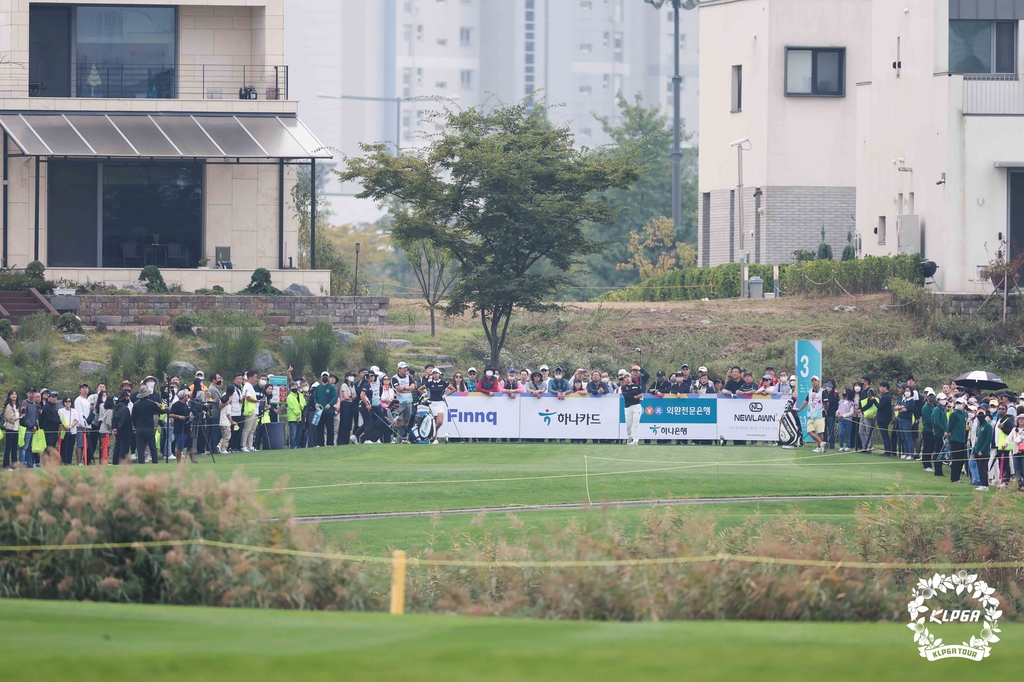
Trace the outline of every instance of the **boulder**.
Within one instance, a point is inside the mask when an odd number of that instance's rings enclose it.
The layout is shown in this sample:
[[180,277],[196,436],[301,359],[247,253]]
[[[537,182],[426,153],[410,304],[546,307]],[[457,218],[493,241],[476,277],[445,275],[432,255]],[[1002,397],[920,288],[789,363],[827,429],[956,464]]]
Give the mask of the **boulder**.
[[78,368],[80,373],[84,375],[89,375],[99,373],[106,371],[106,365],[102,363],[87,361],[81,361]]
[[138,294],[144,294],[148,293],[148,289],[146,285],[138,282],[132,283],[126,283],[121,286],[120,289],[132,292]]
[[108,327],[115,326],[120,326],[122,321],[122,316],[108,316],[96,315],[96,325],[102,324]]
[[412,347],[413,343],[411,341],[402,339],[383,339],[379,341],[380,345],[387,346],[391,348],[399,350]]
[[284,289],[284,292],[291,295],[302,296],[309,296],[313,295],[309,288],[301,284],[293,283]]
[[9,359],[12,355],[12,351],[7,341],[1,338],[0,339],[0,353]]
[[207,353],[211,351],[215,348],[215,344],[210,344],[208,345],[202,345],[196,348],[197,352],[202,353]]
[[262,373],[268,371],[274,367],[275,361],[269,350],[263,349],[256,353],[253,362],[253,368]]
[[290,336],[281,336],[281,343],[282,347],[286,348],[291,347],[295,345],[295,341],[294,337]]
[[438,363],[451,364],[454,360],[452,356],[448,355],[433,355],[433,363]]
[[178,376],[179,378],[190,377],[194,375],[196,370],[194,365],[186,361],[176,361],[171,361],[166,370],[168,376]]
[[[26,344],[25,347],[29,355],[34,359],[38,359],[39,355],[39,350],[40,346],[38,341],[33,341]],[[57,353],[58,349],[56,348],[52,348],[53,353]]]
[[357,338],[357,335],[344,330],[338,329],[335,334],[339,342],[343,344],[347,344],[351,342]]
[[89,340],[91,336],[84,334],[66,334],[63,338],[66,343],[80,343]]

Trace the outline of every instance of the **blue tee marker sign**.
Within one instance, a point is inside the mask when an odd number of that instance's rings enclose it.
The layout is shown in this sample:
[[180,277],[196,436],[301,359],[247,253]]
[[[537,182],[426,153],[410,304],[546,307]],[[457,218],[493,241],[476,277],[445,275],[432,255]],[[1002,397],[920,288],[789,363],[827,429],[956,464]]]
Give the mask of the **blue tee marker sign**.
[[[807,396],[807,392],[811,389],[811,378],[815,376],[821,377],[822,367],[822,342],[818,340],[796,340],[795,345],[795,373],[797,380],[797,385],[794,393],[797,408],[801,405]],[[800,412],[801,427],[805,435],[805,442],[813,441],[807,433],[806,425],[807,417],[807,408]]]

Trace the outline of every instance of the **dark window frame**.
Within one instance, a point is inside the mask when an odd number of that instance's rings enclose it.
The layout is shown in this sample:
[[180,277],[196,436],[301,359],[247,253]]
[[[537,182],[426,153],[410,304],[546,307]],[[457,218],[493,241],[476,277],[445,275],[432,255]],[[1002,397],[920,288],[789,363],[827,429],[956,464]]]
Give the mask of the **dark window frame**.
[[[786,46],[784,58],[783,83],[784,96],[800,98],[844,98],[846,94],[846,47],[839,47]],[[790,51],[811,52],[811,93],[793,93],[788,90],[789,60]],[[818,55],[822,53],[835,53],[839,55],[839,75],[840,85],[838,93],[828,92],[817,92]]]

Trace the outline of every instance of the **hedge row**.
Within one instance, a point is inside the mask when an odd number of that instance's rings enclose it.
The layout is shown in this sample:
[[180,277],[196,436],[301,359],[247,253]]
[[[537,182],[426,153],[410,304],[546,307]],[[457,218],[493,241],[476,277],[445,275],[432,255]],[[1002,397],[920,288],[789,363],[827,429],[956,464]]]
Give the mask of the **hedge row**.
[[[830,296],[841,295],[844,291],[854,294],[878,293],[885,290],[886,282],[892,277],[923,284],[919,255],[902,256],[868,257],[852,261],[817,260],[781,265],[780,270],[780,287],[785,295]],[[653,277],[640,284],[604,294],[597,301],[672,301],[727,298],[738,298],[740,290],[740,264],[729,263],[710,268],[686,268]],[[764,281],[764,292],[770,292],[775,288],[772,265],[751,264],[749,268],[750,277],[761,277]]]

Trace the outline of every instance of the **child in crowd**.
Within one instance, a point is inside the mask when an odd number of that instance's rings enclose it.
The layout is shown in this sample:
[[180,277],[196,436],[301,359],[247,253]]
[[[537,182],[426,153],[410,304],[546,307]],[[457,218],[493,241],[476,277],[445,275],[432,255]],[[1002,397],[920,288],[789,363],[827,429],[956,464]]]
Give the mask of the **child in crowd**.
[[848,388],[844,391],[842,399],[839,402],[837,413],[839,420],[839,450],[842,452],[850,451],[853,447],[853,418],[855,409],[854,400],[854,394],[853,390]]

